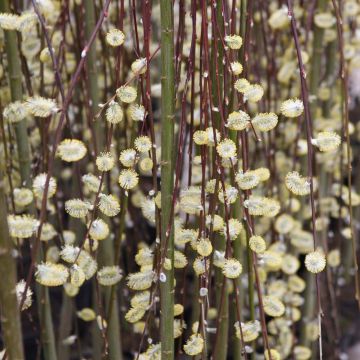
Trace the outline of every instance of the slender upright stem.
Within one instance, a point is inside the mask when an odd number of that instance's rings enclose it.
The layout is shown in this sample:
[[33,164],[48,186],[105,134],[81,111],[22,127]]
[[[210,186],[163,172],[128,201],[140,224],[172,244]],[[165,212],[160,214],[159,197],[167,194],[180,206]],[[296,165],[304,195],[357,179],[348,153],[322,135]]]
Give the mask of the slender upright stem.
[[[321,72],[321,65],[322,55],[324,50],[323,45],[324,29],[315,26],[314,33],[313,43],[312,47],[313,49],[313,53],[311,59],[311,66],[309,84],[309,91],[310,95],[317,95],[317,91],[318,89]],[[317,12],[325,12],[327,0],[319,0],[317,3]],[[311,115],[313,116],[317,105],[317,101],[315,101],[310,104]]]
[[[110,317],[111,318],[107,319],[108,323],[107,333],[109,348],[109,359],[114,360],[122,359],[122,355],[120,333],[120,326],[118,316],[117,300],[116,291],[111,297],[111,289],[104,289],[105,301],[107,308],[111,308]],[[100,93],[98,84],[98,80],[96,60],[96,41],[95,41],[88,50],[88,53],[86,65],[88,85],[92,117],[96,114],[100,100]],[[95,12],[95,3],[91,0],[84,0],[85,18],[85,34],[87,39],[90,39],[96,25]],[[113,247],[112,243],[110,239],[107,239],[102,242],[99,248],[99,266],[109,265],[113,265],[115,261]],[[105,144],[105,130],[101,123],[100,119],[96,119],[95,130],[96,138],[95,147],[95,151],[102,151]]]
[[4,188],[4,184],[5,184],[2,172],[0,169],[0,272],[5,275],[0,282],[0,301],[1,319],[2,335],[4,340],[6,352],[9,359],[14,359],[19,360],[24,359],[20,315],[15,290],[17,280],[16,267],[16,262],[13,253],[13,243],[9,235],[7,220],[7,213],[6,200]]
[[[313,248],[315,252],[317,244],[316,225],[316,212],[314,194],[314,183],[313,176],[314,158],[312,142],[312,130],[313,126],[309,102],[309,96],[306,79],[306,75],[301,52],[296,21],[293,11],[292,0],[287,0],[289,16],[291,19],[291,27],[297,56],[300,75],[301,89],[302,100],[304,105],[304,113],[306,129],[307,151],[307,160],[308,176],[310,184],[310,195],[311,217],[313,241]],[[315,281],[316,285],[318,314],[317,314],[319,325],[319,354],[321,360],[322,358],[322,346],[321,323],[322,311],[321,307],[320,288],[319,280],[317,274],[315,274]]]
[[[97,71],[96,56],[96,39],[89,48],[86,62],[87,80],[87,84],[89,93],[90,101],[90,106],[92,117],[97,113],[100,100],[98,81]],[[95,5],[94,1],[90,0],[84,0],[85,34],[87,40],[89,40],[94,29],[96,25],[95,12]],[[95,144],[95,151],[103,151],[102,147],[104,142],[104,129],[102,129],[100,119],[97,119],[95,126],[96,141]]]
[[59,339],[57,347],[58,356],[59,360],[68,360],[70,357],[70,349],[68,345],[64,344],[64,340],[71,334],[72,326],[72,322],[74,310],[74,304],[73,299],[68,296],[64,290],[63,293],[62,305],[60,314]]
[[174,359],[174,330],[173,326],[174,318],[174,276],[173,267],[174,249],[173,226],[171,226],[171,234],[166,234],[171,214],[171,202],[173,189],[174,171],[174,122],[175,116],[174,112],[175,102],[175,84],[174,80],[175,72],[174,45],[173,2],[166,0],[160,0],[161,20],[161,90],[162,94],[161,101],[161,123],[162,127],[161,144],[161,230],[161,253],[171,260],[172,265],[170,270],[160,269],[166,276],[165,280],[160,283],[160,292],[161,312],[160,319],[161,345],[162,359]]
[[348,193],[349,215],[349,224],[351,235],[351,245],[355,278],[355,297],[358,303],[360,309],[360,278],[357,257],[357,249],[354,231],[353,217],[352,190],[352,175],[351,152],[351,148],[349,128],[349,103],[348,80],[348,71],[346,64],[344,53],[343,23],[341,11],[339,3],[334,0],[332,0],[337,22],[337,27],[340,61],[340,75],[342,87],[342,108],[343,130],[346,140],[347,174]]
[[[10,87],[12,101],[23,101],[22,79],[22,75],[19,51],[18,50],[18,39],[16,31],[5,31],[5,45],[8,62],[9,83]],[[31,187],[31,169],[29,140],[27,130],[26,119],[14,124],[18,154],[19,168],[22,183],[26,187]],[[2,0],[0,3],[0,11],[9,13],[10,11],[9,0]]]
[[[53,321],[52,317],[49,290],[48,288],[36,283],[36,293],[39,311],[40,319],[41,341],[42,346],[44,355],[44,359],[49,360],[57,360],[56,345]],[[42,258],[42,252],[40,249],[39,253],[38,258]]]
[[[318,95],[317,94],[321,72],[321,64],[323,49],[323,42],[324,30],[316,26],[315,25],[313,42],[312,46],[313,52],[311,59],[311,63],[309,85],[309,94],[314,96]],[[303,314],[301,330],[301,343],[307,346],[311,343],[307,336],[306,325],[310,319],[312,319],[315,313],[316,299],[316,289],[315,276],[308,272],[306,275],[306,281],[307,285],[305,295],[305,299],[303,309]],[[317,11],[320,12],[325,11],[326,7],[326,0],[319,0],[317,3]],[[310,105],[311,116],[314,116],[317,106],[317,101],[313,101]]]
[[[55,341],[49,296],[47,288],[42,289],[40,285],[36,284],[37,301],[40,320],[43,325],[41,332],[42,344],[45,359],[50,360],[56,359]],[[23,99],[21,63],[18,48],[18,39],[15,31],[5,31],[5,43],[8,60],[8,66],[11,95],[12,101],[22,101]],[[32,184],[31,173],[31,165],[29,139],[27,129],[26,119],[14,124],[16,139],[20,174],[22,185],[30,189]],[[10,12],[9,0],[4,0],[0,2],[0,11],[6,12]],[[35,258],[40,259],[40,253],[37,251],[31,255]],[[30,211],[34,211],[34,208],[30,208]],[[25,293],[28,291],[25,288]]]
[[[213,20],[213,36],[211,61],[212,95],[213,106],[220,109],[222,108],[223,84],[224,73],[223,60],[223,50],[220,37],[224,35],[219,33],[219,32],[223,30],[223,8],[221,0],[216,0],[216,8]],[[228,295],[226,280],[220,268],[215,268],[216,307],[220,308],[219,319],[219,331],[218,346],[214,347],[214,359],[221,360],[225,360],[227,356],[228,345],[229,313],[229,293]],[[226,247],[226,238],[221,236],[216,237],[216,248],[220,251],[225,251]],[[221,119],[220,112],[214,112],[214,119],[216,128],[220,130]],[[222,286],[225,286],[222,302],[221,300]],[[219,31],[215,28],[216,23]]]

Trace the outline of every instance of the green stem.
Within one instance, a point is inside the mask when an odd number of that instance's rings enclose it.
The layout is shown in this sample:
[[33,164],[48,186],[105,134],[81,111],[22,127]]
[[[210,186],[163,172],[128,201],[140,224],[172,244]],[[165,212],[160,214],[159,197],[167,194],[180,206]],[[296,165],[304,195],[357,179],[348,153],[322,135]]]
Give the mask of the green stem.
[[[235,239],[233,246],[233,254],[236,259],[242,264],[244,263],[244,254],[245,250],[243,244],[246,244],[246,232],[244,229],[240,234],[239,238]],[[233,314],[234,323],[239,320],[237,318],[237,313],[241,313],[241,311],[244,307],[244,301],[245,301],[243,288],[241,278],[235,280],[237,289],[234,289],[234,292],[239,291],[239,304],[236,303],[232,306],[234,307]],[[233,343],[233,347],[234,351],[233,354],[234,360],[239,360],[243,359],[241,343],[241,339],[234,337]],[[240,219],[241,215],[241,209],[239,203],[235,203],[234,214],[236,219]],[[239,310],[236,312],[235,306],[239,306]]]
[[[50,298],[49,293],[49,289],[40,285],[41,284],[36,283],[36,296],[38,300],[38,309],[40,317],[40,322],[41,340],[43,351],[44,359],[53,360],[57,360],[57,355],[55,345],[55,340],[54,329],[51,310]],[[43,258],[40,250],[39,258]]]
[[[103,341],[100,329],[99,328],[97,321],[93,321],[93,323],[91,327],[92,345],[92,357],[95,359],[102,359],[102,351]],[[96,286],[96,282],[95,279],[92,279],[92,301],[94,305],[93,306],[94,311],[98,314],[99,310],[97,302]]]
[[[61,314],[59,328],[59,335],[57,347],[59,360],[69,360],[69,345],[63,345],[62,341],[70,335],[72,330],[72,321],[74,314],[75,309],[75,305],[72,299],[63,290],[63,299],[61,309]],[[76,218],[70,218],[68,228],[75,233],[76,239],[83,239],[85,236],[85,229],[82,223],[80,223]],[[79,192],[79,182],[74,177],[69,184],[70,185],[67,190],[71,193],[71,197],[76,197]],[[76,170],[74,165],[74,167],[74,173]]]
[[[73,299],[68,296],[65,291],[63,291],[61,309],[61,315],[59,321],[59,331],[57,347],[58,355],[59,360],[69,360],[70,356],[70,349],[68,345],[64,345],[62,341],[71,335],[72,329],[72,325],[74,317],[74,313],[76,309]],[[74,218],[69,218],[68,229],[74,232],[76,239],[83,239],[85,236],[85,228],[81,222]],[[72,198],[78,196],[79,192],[79,183],[76,178],[72,178],[66,186],[64,192],[70,193]],[[75,164],[73,170],[76,171]],[[79,245],[79,241],[78,243],[75,245]],[[76,318],[75,321],[79,321]]]
[[255,320],[255,307],[254,296],[255,292],[254,281],[254,272],[253,259],[251,251],[248,242],[250,237],[248,233],[246,237],[247,239],[247,261],[248,281],[248,297],[250,313],[250,318],[251,320]]
[[[18,50],[18,40],[16,31],[5,31],[5,44],[8,61],[9,85],[10,85],[11,97],[12,101],[23,101],[22,80],[22,76],[19,51]],[[15,131],[18,155],[19,167],[22,184],[30,189],[31,186],[30,151],[26,120],[26,119],[13,124]],[[9,0],[2,0],[0,3],[0,11],[7,13],[10,13]]]
[[[324,50],[323,45],[324,29],[320,28],[315,25],[314,28],[314,35],[312,47],[311,69],[309,83],[309,91],[310,95],[318,96],[317,95],[321,73],[321,63],[323,51]],[[316,12],[322,12],[326,10],[326,6],[327,2],[326,0],[319,0],[317,3],[317,8]],[[311,115],[314,116],[318,101],[316,100],[311,103],[310,107],[311,111]]]
[[[86,61],[86,66],[88,81],[88,85],[89,97],[91,102],[90,105],[92,118],[97,113],[100,100],[100,93],[98,83],[97,69],[96,62],[96,41],[94,41],[92,45],[88,50]],[[89,40],[94,29],[96,25],[95,12],[95,5],[93,0],[84,0],[85,20],[85,35],[87,40]],[[95,122],[95,151],[103,149],[104,141],[104,130],[101,123],[98,118]]]
[[2,335],[4,340],[7,356],[10,359],[19,360],[24,359],[23,346],[21,328],[21,323],[16,294],[14,290],[16,286],[17,279],[15,258],[13,256],[13,243],[9,235],[7,220],[7,215],[6,200],[4,188],[4,177],[0,168],[0,254],[0,273],[5,275],[0,282],[0,289],[1,319]]
[[[112,294],[112,288],[105,288],[103,292],[105,297],[105,314],[109,314],[107,330],[107,335],[108,341],[109,351],[108,360],[118,360],[122,359],[122,355],[121,340],[120,331],[119,316],[118,312],[116,286],[115,286]],[[99,248],[99,256],[98,260],[100,269],[103,266],[110,266],[115,264],[114,253],[112,243],[110,238],[100,241]],[[111,311],[108,310],[111,308]]]
[[[240,34],[243,40],[245,39],[246,27],[246,21],[247,13],[246,15],[247,9],[247,0],[241,0],[240,3]],[[244,53],[245,48],[242,46],[239,53],[239,58],[240,62],[244,62],[245,58]]]
[[[36,285],[36,296],[40,319],[44,325],[41,336],[45,360],[52,360],[56,359],[55,340],[54,332],[52,324],[52,319],[49,295],[47,287],[40,291],[40,285]],[[5,31],[5,44],[8,61],[8,67],[11,96],[12,101],[22,101],[23,97],[21,68],[17,34],[15,31]],[[32,183],[29,139],[27,129],[26,119],[14,124],[16,138],[19,166],[22,185],[30,189]],[[10,6],[8,0],[2,0],[0,3],[0,11],[10,14]],[[37,259],[41,261],[40,253]],[[33,206],[29,211],[34,212]]]
[[[9,82],[12,101],[23,101],[23,95],[21,77],[21,69],[20,58],[18,48],[18,41],[16,31],[5,31],[5,42],[6,52],[8,59],[8,64]],[[25,119],[14,124],[18,156],[19,166],[21,181],[25,187],[31,188],[30,150],[29,141],[26,123],[26,119]],[[0,11],[6,12],[10,12],[10,9],[8,0],[2,0],[0,3]]]
[[323,116],[326,118],[330,116],[331,107],[333,103],[332,104],[332,100],[334,96],[334,92],[333,85],[335,81],[336,75],[335,77],[336,65],[337,45],[336,41],[332,41],[327,47],[326,52],[326,60],[327,58],[326,67],[326,72],[325,76],[326,80],[326,84],[331,90],[331,94],[329,99],[324,103],[323,108]]
[[70,336],[72,328],[72,322],[74,307],[73,300],[67,295],[65,291],[63,291],[61,312],[61,316],[59,330],[59,340],[57,346],[58,356],[59,360],[68,360],[70,355],[70,349],[69,345],[63,344],[63,340]]
[[[117,298],[116,293],[111,297],[111,289],[107,289],[104,291],[105,297],[105,302],[107,306],[112,308],[109,319],[107,319],[108,325],[107,330],[107,334],[109,349],[109,354],[108,359],[113,360],[117,360],[122,359],[121,339],[120,334],[120,328],[117,305]],[[100,92],[98,84],[98,79],[96,65],[96,42],[94,42],[88,52],[86,67],[88,76],[88,83],[89,95],[91,103],[91,108],[92,118],[97,111],[100,97]],[[110,239],[106,239],[99,245],[99,265],[105,265],[109,266],[114,265],[114,253],[113,244]],[[84,0],[85,18],[85,34],[87,39],[89,39],[96,25],[94,1],[90,0]],[[96,136],[95,151],[101,151],[104,147],[104,129],[100,121],[98,119],[95,123],[95,134]],[[94,332],[95,336],[99,336],[99,332]]]
[[[314,25],[314,35],[312,47],[312,51],[311,66],[309,84],[309,94],[312,95],[317,96],[321,72],[321,63],[323,51],[323,44],[324,30]],[[307,271],[306,276],[306,281],[307,285],[305,293],[305,297],[300,338],[301,345],[309,346],[309,341],[307,338],[307,323],[312,320],[315,314],[316,296],[315,276]],[[325,11],[327,2],[326,0],[319,0],[317,3],[317,7],[316,12],[320,12]],[[318,102],[317,99],[310,104],[311,116],[314,118]],[[309,164],[304,164],[305,168]]]
[[[173,2],[168,0],[160,0],[161,22],[161,90],[162,94],[161,101],[161,124],[162,128],[161,141],[161,249],[161,253],[171,260],[171,270],[159,269],[165,273],[166,277],[165,281],[160,282],[160,299],[161,305],[160,326],[162,359],[174,359],[174,330],[173,326],[174,316],[174,273],[173,269],[174,251],[174,240],[173,227],[171,223],[171,210],[174,176],[174,126],[175,112],[174,51],[174,38]],[[169,234],[167,233],[168,225],[172,229]]]
[[[219,327],[218,331],[218,335],[217,346],[214,347],[214,359],[219,360],[224,360],[227,358],[227,354],[229,326],[229,299],[227,279],[225,279],[221,269],[217,268],[215,270],[215,278],[216,300],[217,309],[220,309],[218,325]],[[224,236],[219,235],[215,235],[216,244],[215,248],[221,251],[225,251],[226,247],[226,240]],[[226,286],[224,290],[222,290],[222,286]],[[224,291],[223,297],[222,295],[222,291]]]
[[[211,61],[212,99],[213,106],[222,109],[223,83],[224,79],[223,66],[223,49],[220,37],[224,35],[218,33],[224,29],[222,9],[223,11],[223,5],[221,0],[217,0],[216,5],[216,10],[215,15],[216,19],[217,29],[213,29],[213,39]],[[217,308],[220,309],[218,327],[219,325],[217,344],[214,348],[214,359],[219,360],[225,360],[227,356],[229,329],[229,297],[227,285],[227,280],[225,279],[221,269],[217,268],[215,270],[215,277],[216,299]],[[226,238],[221,236],[215,236],[216,249],[222,251],[226,251]],[[215,123],[214,126],[218,129],[220,129],[221,119],[220,112],[216,112],[213,114]],[[221,288],[225,285],[225,289]],[[221,295],[223,291],[223,296]]]
[[305,280],[306,282],[305,299],[303,310],[304,315],[302,320],[302,324],[300,328],[300,344],[306,346],[310,346],[311,340],[307,336],[307,330],[309,322],[314,319],[315,312],[316,296],[315,275],[307,271]]

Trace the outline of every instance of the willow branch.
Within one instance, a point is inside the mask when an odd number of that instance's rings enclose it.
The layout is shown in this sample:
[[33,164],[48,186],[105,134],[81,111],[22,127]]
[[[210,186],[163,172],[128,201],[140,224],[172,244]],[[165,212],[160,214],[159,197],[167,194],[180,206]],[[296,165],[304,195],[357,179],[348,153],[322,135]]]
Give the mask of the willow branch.
[[171,199],[173,191],[174,171],[174,131],[175,109],[175,96],[174,37],[173,5],[172,1],[160,0],[161,20],[161,89],[162,93],[161,102],[161,123],[162,127],[161,146],[161,223],[161,253],[166,253],[166,257],[170,260],[172,265],[170,270],[163,270],[166,277],[165,281],[160,283],[160,300],[161,304],[160,327],[161,344],[162,359],[174,359],[174,330],[173,326],[174,318],[174,272],[173,268],[174,260],[174,246],[173,229],[169,235],[169,240],[166,245],[166,240],[167,236],[166,231],[170,217],[171,207]]

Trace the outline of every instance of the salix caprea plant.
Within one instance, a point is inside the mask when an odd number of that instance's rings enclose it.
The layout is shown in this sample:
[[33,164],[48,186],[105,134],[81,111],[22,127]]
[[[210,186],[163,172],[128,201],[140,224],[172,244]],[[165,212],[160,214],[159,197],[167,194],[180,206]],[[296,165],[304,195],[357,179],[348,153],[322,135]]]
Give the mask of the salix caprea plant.
[[228,0],[102,0],[43,0],[21,1],[0,0],[0,269],[3,276],[0,285],[2,359],[140,359],[144,360],[189,358],[222,360],[229,359],[336,359],[346,355],[353,319],[344,312],[344,297],[352,312],[359,313],[360,291],[357,255],[360,195],[359,180],[358,80],[360,63],[360,5],[356,0],[280,1]]

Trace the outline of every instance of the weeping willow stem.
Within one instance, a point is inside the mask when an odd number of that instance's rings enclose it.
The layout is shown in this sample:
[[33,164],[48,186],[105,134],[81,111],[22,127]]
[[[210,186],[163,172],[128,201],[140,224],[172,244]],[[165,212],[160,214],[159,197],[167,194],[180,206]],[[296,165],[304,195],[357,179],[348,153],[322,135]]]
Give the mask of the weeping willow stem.
[[174,256],[174,240],[173,229],[169,235],[166,230],[170,221],[172,197],[174,177],[174,124],[175,88],[174,77],[175,73],[174,64],[174,39],[173,2],[166,0],[160,0],[161,22],[161,90],[162,94],[161,101],[161,124],[162,128],[161,143],[161,234],[161,253],[165,255],[170,260],[172,265],[170,270],[160,269],[166,276],[165,281],[161,281],[160,286],[160,300],[161,304],[160,325],[161,345],[162,359],[174,359],[174,329],[173,325],[174,319],[174,274],[173,270]]
[[0,272],[5,275],[0,282],[0,305],[1,319],[2,335],[4,340],[6,352],[9,359],[13,359],[20,360],[24,359],[21,325],[19,310],[15,290],[17,279],[15,258],[13,256],[14,245],[9,235],[7,220],[7,213],[6,200],[4,188],[5,183],[2,171],[0,168]]

